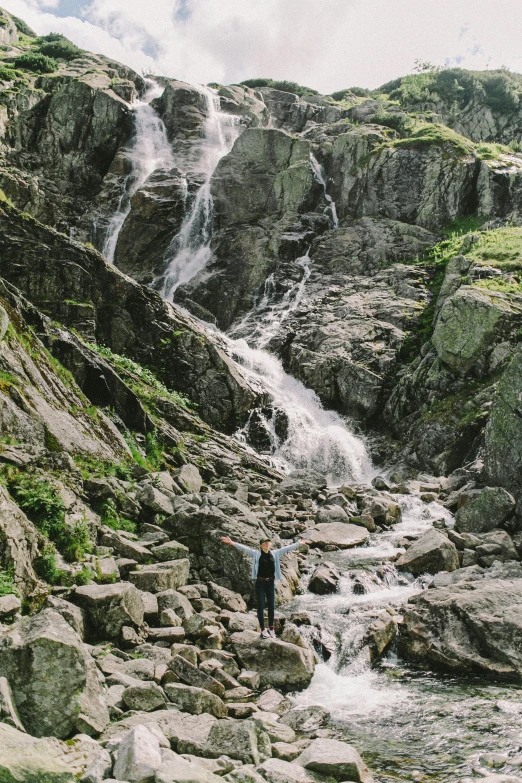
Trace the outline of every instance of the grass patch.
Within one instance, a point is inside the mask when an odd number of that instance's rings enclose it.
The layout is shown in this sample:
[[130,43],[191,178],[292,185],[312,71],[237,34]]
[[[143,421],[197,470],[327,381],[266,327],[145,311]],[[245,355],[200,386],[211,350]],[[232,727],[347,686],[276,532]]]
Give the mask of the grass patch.
[[474,144],[463,136],[444,125],[433,123],[427,123],[416,127],[407,138],[396,139],[388,142],[386,146],[390,146],[396,148],[421,149],[437,146],[447,146],[451,147],[454,153],[459,156],[466,156],[474,153]]
[[15,584],[14,579],[14,574],[12,569],[6,569],[0,568],[0,597],[11,594],[18,595]]
[[136,523],[121,516],[118,510],[115,502],[113,498],[108,498],[102,505],[100,509],[100,515],[103,524],[114,530],[123,530],[132,533],[137,533],[137,527]]
[[461,216],[455,219],[443,229],[441,233],[449,239],[462,236],[468,233],[476,231],[485,223],[488,217],[482,216],[467,215],[465,216]]
[[507,280],[503,278],[488,278],[486,279],[482,279],[472,284],[475,287],[485,289],[502,293],[522,295],[522,285],[517,278]]
[[88,479],[94,477],[113,477],[127,481],[132,481],[131,471],[132,465],[129,463],[119,463],[108,460],[104,460],[86,455],[76,455],[75,460],[76,464],[79,469],[83,479]]
[[480,233],[478,241],[467,251],[466,255],[473,261],[477,263],[486,263],[504,271],[522,271],[522,227],[506,227]]
[[46,56],[38,52],[29,52],[15,58],[14,61],[16,68],[27,71],[40,74],[51,73],[57,70],[58,66],[58,62],[54,59]]

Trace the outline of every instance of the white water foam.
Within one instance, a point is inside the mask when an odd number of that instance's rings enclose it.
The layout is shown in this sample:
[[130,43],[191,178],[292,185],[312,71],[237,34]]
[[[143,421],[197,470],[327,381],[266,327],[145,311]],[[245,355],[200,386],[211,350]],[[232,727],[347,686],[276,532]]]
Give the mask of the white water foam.
[[322,186],[325,199],[328,203],[328,210],[329,210],[334,228],[339,227],[339,220],[337,214],[336,206],[335,202],[327,192],[327,186],[325,174],[323,168],[312,153],[310,153],[310,160],[313,172],[316,179]]
[[206,266],[211,253],[210,248],[213,226],[213,207],[210,189],[212,176],[218,163],[231,149],[240,132],[240,128],[237,117],[220,111],[219,98],[214,90],[207,87],[197,87],[205,96],[207,103],[207,117],[203,127],[202,148],[202,159],[204,182],[197,192],[192,207],[184,220],[179,233],[173,239],[166,253],[167,263],[166,270],[160,279],[155,282],[154,286],[165,300],[172,302],[175,291],[181,285],[189,281]]
[[147,79],[148,89],[143,99],[130,105],[134,121],[134,135],[129,148],[126,153],[131,165],[131,172],[122,182],[122,188],[118,207],[109,222],[102,250],[103,254],[109,262],[113,264],[119,235],[126,218],[131,211],[131,198],[157,168],[170,168],[174,166],[173,154],[168,140],[164,123],[149,102],[161,95],[163,88],[151,79]]

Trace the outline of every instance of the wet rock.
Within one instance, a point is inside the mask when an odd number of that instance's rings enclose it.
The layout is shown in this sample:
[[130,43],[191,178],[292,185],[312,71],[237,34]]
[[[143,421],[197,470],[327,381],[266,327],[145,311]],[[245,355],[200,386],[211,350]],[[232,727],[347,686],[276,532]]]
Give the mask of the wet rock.
[[169,683],[165,685],[165,691],[170,702],[176,705],[177,708],[185,712],[196,715],[207,713],[217,718],[223,718],[227,716],[227,707],[220,697],[206,689],[181,683]]
[[90,635],[94,638],[101,639],[117,639],[121,633],[124,626],[142,626],[144,617],[144,608],[142,599],[136,587],[128,583],[118,583],[110,585],[88,585],[76,588],[74,598],[85,612],[88,618]]
[[162,592],[172,589],[176,589],[187,583],[190,567],[189,559],[183,558],[176,560],[168,561],[156,564],[143,566],[138,570],[129,572],[129,579],[138,589],[154,593]]
[[334,567],[328,564],[324,564],[315,569],[310,579],[308,587],[311,592],[322,595],[337,592],[340,578],[339,572]]
[[303,533],[302,538],[312,546],[317,546],[320,548],[324,548],[330,545],[334,545],[342,549],[356,546],[366,541],[369,536],[368,531],[360,526],[338,522],[330,523],[318,524]]
[[303,733],[313,732],[321,728],[329,716],[329,712],[321,706],[313,706],[302,708],[294,708],[285,713],[280,720],[298,732]]
[[522,677],[521,630],[522,578],[511,579],[481,578],[480,570],[475,581],[469,582],[462,581],[447,587],[438,587],[413,598],[404,615],[404,623],[400,638],[401,651],[409,657],[451,670],[463,672],[477,672],[519,681]]
[[396,567],[400,570],[405,570],[415,575],[426,573],[434,574],[440,571],[453,571],[459,568],[460,564],[456,547],[443,533],[435,529],[431,529],[410,546],[405,553],[400,556],[396,563]]
[[153,778],[156,772],[160,768],[162,760],[159,742],[155,735],[146,726],[138,725],[128,731],[119,745],[117,757],[114,767],[114,776],[116,780],[127,781],[131,783],[145,783]]
[[13,728],[4,723],[0,723],[0,778],[7,783],[17,783],[21,781],[37,781],[44,780],[48,783],[73,783],[76,779],[74,773],[61,759],[57,757],[56,750],[44,740],[39,740]]
[[465,498],[461,500],[461,505],[456,513],[455,526],[457,531],[475,534],[487,532],[497,527],[505,521],[515,509],[515,500],[511,494],[501,487],[486,487],[480,490],[468,492],[469,502],[462,502]]
[[395,638],[398,631],[398,625],[396,616],[392,615],[387,612],[382,612],[369,628],[366,637],[370,645],[372,660],[376,660],[381,657],[383,653]]
[[262,685],[267,685],[285,690],[300,689],[308,686],[314,671],[314,660],[312,650],[276,639],[266,640],[260,638],[258,634],[251,631],[244,631],[231,635],[231,641],[235,652],[242,665],[248,668],[254,668],[259,673]]
[[402,513],[399,505],[389,497],[381,496],[365,498],[362,515],[368,515],[378,524],[387,527],[400,522]]
[[367,767],[354,747],[346,743],[333,739],[325,739],[319,738],[313,740],[308,748],[304,750],[296,760],[296,763],[308,770],[332,777],[337,780],[348,781],[356,781],[360,783],[370,783],[373,779]]
[[109,713],[105,704],[100,675],[80,638],[63,618],[50,608],[36,615],[25,617],[17,623],[0,633],[0,676],[6,677],[11,686],[15,703],[19,711],[22,722],[27,731],[36,736],[54,735],[60,738],[68,737],[73,730],[94,735],[104,730],[109,721]]

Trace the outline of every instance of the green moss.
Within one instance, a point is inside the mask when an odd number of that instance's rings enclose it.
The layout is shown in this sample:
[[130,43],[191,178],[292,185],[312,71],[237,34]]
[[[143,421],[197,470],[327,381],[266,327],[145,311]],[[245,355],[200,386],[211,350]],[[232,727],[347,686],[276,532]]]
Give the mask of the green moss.
[[478,234],[478,240],[467,252],[467,256],[476,263],[485,263],[505,271],[513,271],[522,270],[522,228],[509,226]]

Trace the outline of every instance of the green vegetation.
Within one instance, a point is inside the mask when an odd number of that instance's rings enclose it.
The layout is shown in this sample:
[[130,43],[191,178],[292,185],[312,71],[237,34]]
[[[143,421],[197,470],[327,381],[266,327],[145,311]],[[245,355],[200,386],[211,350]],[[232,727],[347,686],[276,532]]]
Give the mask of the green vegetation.
[[435,146],[450,145],[458,156],[466,156],[474,152],[474,144],[466,138],[444,125],[434,123],[432,124],[426,123],[416,127],[407,138],[396,139],[386,144],[396,148],[404,147],[412,149],[422,148]]
[[137,527],[136,523],[121,516],[118,510],[115,502],[113,498],[108,498],[102,505],[100,509],[101,520],[103,524],[115,530],[122,530],[133,533],[136,533]]
[[522,271],[522,227],[504,227],[495,230],[484,232],[477,235],[477,240],[465,254],[476,263],[486,263],[504,271]]
[[359,97],[368,97],[371,95],[371,91],[369,89],[357,87],[352,87],[332,93],[329,97],[338,102],[351,98],[352,96]]
[[0,597],[6,595],[11,594],[18,595],[16,588],[14,580],[14,574],[12,569],[6,569],[0,568]]
[[29,52],[15,58],[14,63],[17,68],[28,71],[41,74],[47,73],[51,73],[57,70],[58,64],[56,60],[37,52]]
[[12,471],[8,474],[7,481],[8,487],[20,508],[24,511],[40,532],[52,542],[67,560],[71,562],[82,559],[91,548],[88,528],[85,521],[80,521],[73,525],[67,525],[65,517],[65,505],[62,499],[53,486],[48,480],[38,475],[16,471]]
[[508,146],[496,143],[482,143],[476,145],[476,151],[477,157],[483,160],[500,160],[502,155],[508,155],[513,153],[513,150]]
[[441,233],[449,239],[453,239],[475,231],[481,227],[488,218],[484,216],[466,215],[454,219],[454,220],[443,229]]
[[[4,202],[8,204],[9,206],[13,207],[14,205],[12,201],[5,193],[3,189],[0,189],[0,202]],[[1,73],[1,68],[0,71],[0,79],[2,78]]]
[[380,92],[388,94],[390,99],[399,100],[401,104],[435,103],[440,100],[460,108],[464,107],[472,100],[485,104],[495,111],[510,112],[518,108],[522,91],[522,77],[505,69],[492,71],[472,72],[461,68],[443,69],[431,68],[424,72],[410,75],[391,81],[379,88]]
[[10,14],[17,29],[19,33],[28,37],[32,38],[36,37],[36,34],[23,20],[12,14]]
[[38,39],[39,49],[40,53],[50,58],[60,59],[69,61],[83,54],[83,50],[76,46],[68,39],[64,36],[58,33],[51,33]]
[[94,477],[114,477],[123,480],[131,480],[131,472],[132,465],[129,463],[121,463],[86,455],[76,455],[75,460],[76,464],[80,471],[82,478],[87,479]]
[[[113,353],[109,348],[90,343],[89,347],[108,361],[118,369],[130,374],[141,381],[163,397],[184,408],[189,408],[189,400],[181,394],[169,389],[162,383],[157,378],[152,371],[140,365],[127,357]],[[131,382],[130,386],[141,396],[143,390],[135,389]]]
[[268,87],[273,89],[291,93],[299,96],[306,95],[319,95],[318,91],[298,84],[295,82],[283,80],[276,80],[266,78],[248,79],[239,84],[252,88]]
[[476,287],[496,292],[521,295],[522,293],[522,283],[520,283],[517,277],[511,278],[509,281],[502,277],[496,278],[487,278],[479,280],[473,284]]
[[40,578],[52,585],[58,584],[61,580],[63,572],[58,568],[56,560],[56,549],[52,543],[45,544],[34,564],[35,571]]

